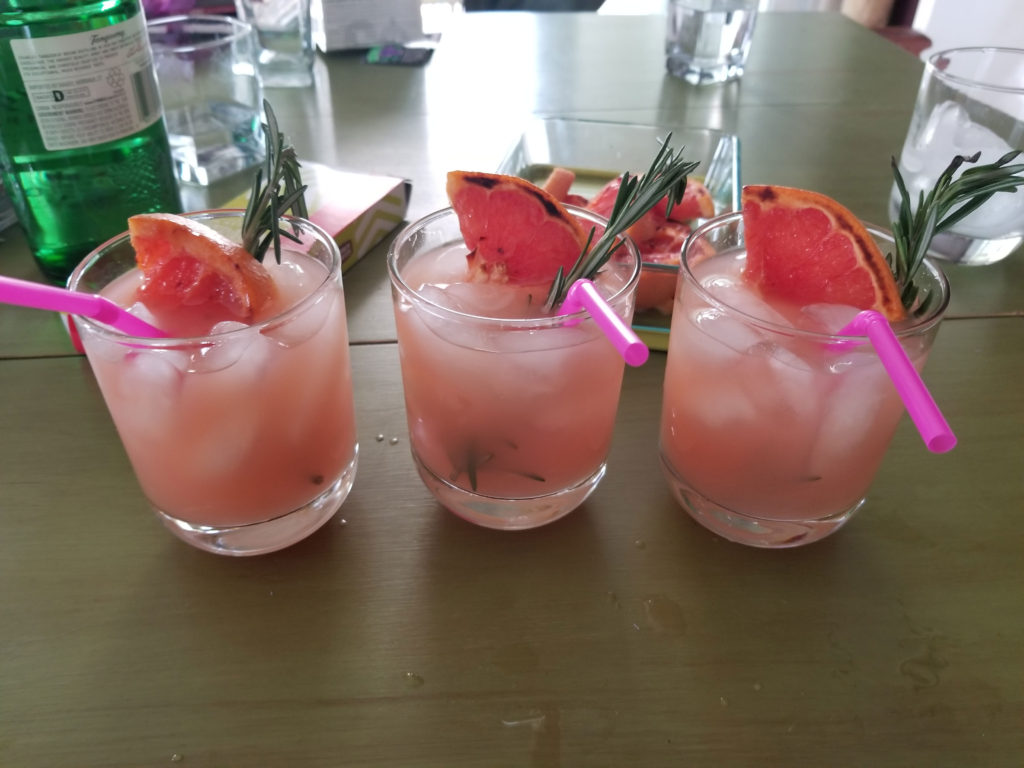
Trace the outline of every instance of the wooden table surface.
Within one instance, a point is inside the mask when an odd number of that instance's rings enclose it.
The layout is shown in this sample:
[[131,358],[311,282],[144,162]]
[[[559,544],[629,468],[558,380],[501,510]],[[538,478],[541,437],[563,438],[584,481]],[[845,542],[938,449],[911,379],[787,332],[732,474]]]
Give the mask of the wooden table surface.
[[[715,766],[1020,766],[1024,757],[1024,525],[1024,386],[1024,257],[983,268],[948,267],[953,299],[925,375],[961,442],[950,455],[929,455],[905,419],[861,513],[838,535],[802,549],[771,552],[726,543],[692,522],[673,502],[656,463],[663,355],[627,372],[608,474],[592,498],[568,518],[534,532],[504,533],[472,527],[439,508],[420,483],[409,454],[383,244],[346,275],[361,454],[354,490],[335,520],[309,539],[285,551],[257,558],[225,559],[194,550],[168,534],[148,512],[86,362],[73,353],[57,320],[44,313],[0,307],[0,765],[6,766]],[[766,14],[759,20],[747,73],[741,82],[698,89],[664,75],[660,17],[509,13],[464,15],[446,34],[426,68],[370,67],[354,54],[318,55],[315,89],[266,92],[301,156],[345,168],[405,176],[414,184],[410,219],[444,204],[443,175],[449,168],[494,169],[531,114],[722,128],[740,135],[743,181],[798,185],[831,194],[868,220],[883,221],[891,180],[888,157],[900,150],[922,67],[912,56],[836,13]],[[17,228],[0,244],[0,273],[40,279]]]

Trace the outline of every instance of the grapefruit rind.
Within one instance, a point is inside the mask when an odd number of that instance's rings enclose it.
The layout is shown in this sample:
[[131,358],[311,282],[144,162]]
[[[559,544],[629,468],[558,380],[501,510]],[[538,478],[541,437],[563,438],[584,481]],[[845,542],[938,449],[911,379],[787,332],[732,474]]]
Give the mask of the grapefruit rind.
[[750,185],[743,188],[741,197],[747,257],[744,273],[745,278],[758,285],[763,293],[801,305],[817,303],[841,304],[880,311],[890,322],[903,319],[906,315],[896,284],[884,255],[861,222],[847,209],[834,200],[817,192],[773,185]]
[[140,298],[163,305],[194,306],[212,303],[220,304],[231,317],[244,321],[251,321],[268,302],[276,296],[276,287],[267,269],[239,244],[199,221],[173,214],[150,213],[133,216],[128,219],[128,228],[138,267],[145,277],[138,292]]
[[587,241],[587,232],[579,221],[550,194],[520,177],[480,172],[453,171],[448,174],[446,190],[469,253],[466,260],[471,281],[530,285],[553,281],[560,267],[566,273],[579,257]]

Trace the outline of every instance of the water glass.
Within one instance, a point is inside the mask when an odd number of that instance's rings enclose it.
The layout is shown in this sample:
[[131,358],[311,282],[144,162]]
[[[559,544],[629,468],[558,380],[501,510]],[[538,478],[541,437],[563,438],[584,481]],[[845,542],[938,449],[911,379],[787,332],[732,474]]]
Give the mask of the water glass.
[[[946,50],[932,55],[927,61],[898,166],[914,204],[921,192],[928,193],[955,155],[970,155],[981,152],[979,163],[991,163],[1012,149],[1024,149],[1024,50],[974,47]],[[1024,241],[1024,193],[996,192],[982,207],[956,224],[952,230],[938,234],[932,241],[931,255],[965,265],[982,265],[998,262],[1017,250]],[[893,184],[889,213],[895,218],[901,201],[898,188]]]
[[260,123],[262,107],[262,90],[257,69],[257,45],[250,26],[234,18],[208,14],[156,18],[147,24],[174,162],[179,179],[188,184],[205,186],[259,164],[265,156],[265,142]]
[[746,63],[757,17],[758,0],[669,0],[667,9],[666,66],[669,73],[696,85],[727,82],[741,77]]
[[[903,405],[878,356],[864,337],[846,337],[794,329],[771,304],[759,297],[737,273],[744,250],[742,214],[734,213],[715,218],[697,228],[685,244],[669,339],[660,432],[660,451],[663,471],[676,500],[698,522],[726,539],[763,548],[793,547],[816,541],[838,530],[860,508],[903,413]],[[924,366],[948,302],[948,285],[941,271],[927,260],[914,282],[920,287],[917,303],[893,330],[918,371]],[[890,234],[867,225],[883,251],[893,246]],[[855,310],[820,304],[816,312],[848,312],[851,318]]]
[[[438,501],[458,516],[484,527],[509,530],[533,528],[557,520],[579,506],[597,487],[605,472],[624,369],[623,359],[593,321],[583,313],[549,315],[538,310],[526,318],[525,307],[542,307],[547,287],[537,286],[536,301],[516,303],[512,312],[497,311],[517,287],[465,281],[467,252],[455,214],[449,207],[407,226],[394,240],[388,258],[411,449],[420,477]],[[639,256],[633,241],[627,241],[597,281],[615,312],[628,323],[632,316],[640,270]],[[604,226],[603,218],[572,208],[584,221]]]
[[[322,272],[323,278],[313,290],[283,312],[251,325],[224,323],[226,327],[201,338],[132,338],[96,321],[78,317],[76,323],[87,357],[140,485],[155,514],[174,534],[195,547],[224,555],[255,555],[280,549],[305,538],[329,520],[345,501],[354,481],[358,453],[340,252],[332,237],[306,220],[284,217],[281,224],[298,234],[300,245],[286,241],[282,249],[297,250],[293,260],[306,265],[308,275]],[[94,293],[118,289],[116,283],[135,267],[135,256],[127,232],[100,246],[77,267],[69,280],[70,289]],[[215,211],[188,215],[238,241],[243,211]],[[295,279],[287,263],[269,266],[280,291]]]
[[259,46],[259,69],[264,87],[307,87],[313,84],[312,70],[314,58],[312,35],[310,0],[235,0],[238,17],[252,25],[257,35]]

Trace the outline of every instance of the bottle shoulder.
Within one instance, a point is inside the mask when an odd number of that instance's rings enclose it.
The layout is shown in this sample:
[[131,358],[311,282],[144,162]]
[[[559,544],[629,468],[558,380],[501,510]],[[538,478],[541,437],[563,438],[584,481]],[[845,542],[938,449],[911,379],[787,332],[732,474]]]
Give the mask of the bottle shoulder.
[[64,0],[58,4],[50,0],[0,0],[0,38],[39,36],[39,34],[61,34],[106,26],[141,14],[141,0]]

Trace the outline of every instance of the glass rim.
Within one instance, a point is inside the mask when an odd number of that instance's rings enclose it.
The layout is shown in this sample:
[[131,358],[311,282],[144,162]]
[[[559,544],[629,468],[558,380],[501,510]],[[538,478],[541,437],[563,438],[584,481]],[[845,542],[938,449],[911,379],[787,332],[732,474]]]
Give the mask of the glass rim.
[[[449,206],[434,211],[407,225],[397,234],[389,247],[387,255],[387,267],[392,286],[409,300],[427,306],[433,314],[463,322],[499,325],[510,329],[535,330],[552,327],[562,327],[570,320],[574,323],[590,316],[585,307],[572,313],[564,313],[528,318],[509,318],[475,314],[450,308],[426,298],[406,282],[400,273],[397,264],[399,245],[425,226],[447,217],[455,215],[454,209]],[[615,304],[638,287],[642,263],[639,250],[631,238],[620,233],[619,237],[632,257],[634,264],[632,272],[625,284],[605,301],[610,304]],[[569,212],[598,224],[607,225],[607,219],[591,211],[569,204],[562,204]]]
[[[189,13],[147,19],[146,27],[150,45],[154,50],[173,53],[187,53],[221,47],[227,44],[232,44],[252,34],[252,24],[234,17],[216,14],[203,14]],[[196,43],[180,44],[167,44],[158,40],[154,40],[152,36],[160,33],[162,27],[186,23],[195,25],[195,29],[190,28],[181,31],[188,32],[206,32],[213,34],[221,30],[231,30],[219,38]]]
[[[742,223],[742,211],[734,211],[712,218],[695,228],[685,241],[680,262],[680,273],[703,300],[717,308],[739,316],[755,325],[780,334],[828,342],[868,338],[863,334],[840,334],[802,329],[780,324],[748,313],[722,300],[704,287],[693,274],[687,256],[687,252],[692,242],[716,228],[734,223]],[[898,338],[911,337],[928,331],[942,320],[950,301],[950,290],[948,280],[943,272],[932,259],[925,257],[921,267],[928,270],[940,292],[940,300],[919,318],[908,318],[893,324],[893,332]],[[861,219],[862,224],[873,237],[891,240],[893,236],[889,230]]]
[[[147,348],[174,349],[212,344],[247,333],[259,332],[299,314],[320,297],[329,285],[340,275],[341,265],[340,250],[334,238],[318,225],[307,219],[286,215],[278,219],[297,225],[313,234],[326,245],[330,254],[330,263],[325,276],[309,293],[283,310],[263,320],[225,332],[196,336],[162,337],[158,338],[129,335],[91,318],[75,315],[75,320],[110,340],[130,343],[133,347]],[[127,230],[99,245],[78,263],[67,280],[68,289],[82,292],[77,287],[87,270],[111,249],[121,245],[130,238]],[[245,215],[244,209],[213,209],[179,214],[187,218],[204,219],[237,218]]]
[[1024,49],[1001,46],[967,46],[948,48],[930,54],[926,62],[928,71],[938,78],[967,87],[1006,93],[1024,93],[1024,85],[1004,84],[984,81],[971,77],[951,73],[939,67],[939,61],[944,58],[950,59],[957,55],[966,54],[972,56],[983,54],[993,54],[1004,55],[1024,59]]

